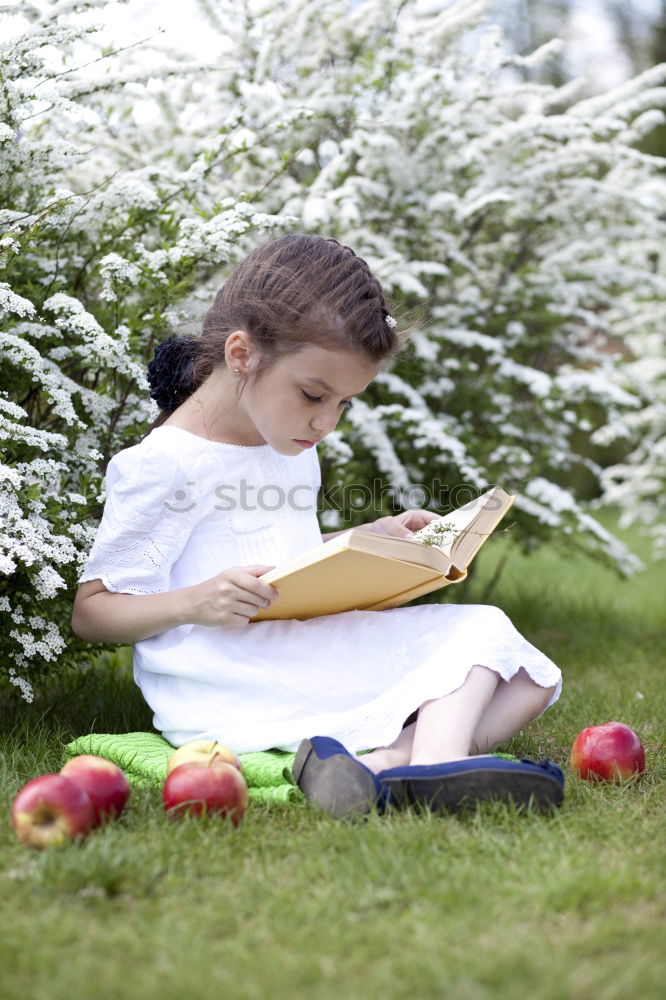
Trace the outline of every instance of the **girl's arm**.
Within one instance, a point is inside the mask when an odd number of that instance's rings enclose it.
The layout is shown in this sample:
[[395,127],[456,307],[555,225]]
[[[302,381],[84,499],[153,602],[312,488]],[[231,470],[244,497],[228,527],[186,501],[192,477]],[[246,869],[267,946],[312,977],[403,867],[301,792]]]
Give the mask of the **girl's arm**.
[[76,635],[88,642],[131,644],[154,636],[182,624],[194,624],[212,627],[221,626],[232,627],[245,625],[260,609],[267,607],[277,596],[276,589],[257,578],[275,567],[259,565],[243,567],[233,567],[202,583],[191,586],[149,595],[136,595],[110,592],[99,579],[80,583],[74,602],[71,625]]

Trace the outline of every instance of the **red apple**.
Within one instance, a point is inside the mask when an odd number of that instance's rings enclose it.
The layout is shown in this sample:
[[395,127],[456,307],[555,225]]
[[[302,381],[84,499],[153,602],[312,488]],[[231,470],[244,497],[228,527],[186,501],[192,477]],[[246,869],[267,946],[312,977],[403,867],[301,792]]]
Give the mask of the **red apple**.
[[579,777],[589,780],[604,780],[618,781],[643,772],[645,768],[644,748],[638,736],[630,727],[616,721],[612,721],[602,725],[587,727],[580,732],[573,743],[571,753],[571,765]]
[[49,846],[61,846],[76,839],[83,839],[94,824],[94,807],[87,793],[75,782],[60,774],[47,774],[32,779],[23,787],[14,800],[12,810],[12,824],[18,839],[39,849]]
[[71,758],[63,767],[60,773],[78,784],[89,796],[95,812],[95,827],[109,819],[119,816],[125,806],[131,791],[130,785],[123,771],[108,759],[92,755],[82,755]]
[[203,812],[229,817],[235,826],[239,824],[245,813],[248,803],[248,792],[246,783],[240,771],[230,763],[221,761],[214,761],[205,767],[195,763],[184,763],[175,768],[167,777],[163,790],[164,807],[174,815],[190,814],[198,815]]
[[169,759],[167,766],[167,774],[183,763],[196,763],[202,766],[208,766],[214,759],[230,763],[240,771],[242,766],[239,757],[229,748],[213,740],[195,740],[184,744],[176,750]]

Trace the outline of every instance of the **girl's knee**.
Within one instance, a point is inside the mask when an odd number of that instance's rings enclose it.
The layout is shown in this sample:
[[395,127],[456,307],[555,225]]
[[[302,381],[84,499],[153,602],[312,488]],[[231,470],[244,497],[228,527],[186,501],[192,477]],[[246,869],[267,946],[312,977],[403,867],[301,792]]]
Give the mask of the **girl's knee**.
[[548,687],[543,687],[537,684],[539,698],[542,704],[542,712],[547,707],[557,690],[557,685],[553,685]]
[[525,669],[521,667],[509,683],[509,686],[514,688],[521,698],[526,706],[533,710],[535,717],[545,711],[557,689],[557,684],[550,686],[542,686],[530,677]]
[[533,682],[532,687],[533,687],[532,704],[534,711],[534,718],[540,716],[548,707],[554,694],[555,694],[558,686],[543,687]]

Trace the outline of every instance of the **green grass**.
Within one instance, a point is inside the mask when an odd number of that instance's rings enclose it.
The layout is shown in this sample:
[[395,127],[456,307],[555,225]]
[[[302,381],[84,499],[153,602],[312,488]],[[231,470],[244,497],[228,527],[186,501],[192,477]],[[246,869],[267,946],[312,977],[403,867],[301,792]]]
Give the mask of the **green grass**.
[[[507,611],[521,631],[562,666],[566,684],[559,704],[513,740],[507,749],[526,755],[546,754],[566,767],[565,806],[553,816],[525,815],[496,804],[456,818],[406,812],[359,823],[338,823],[301,806],[251,808],[239,829],[214,819],[171,823],[162,812],[158,790],[135,792],[123,818],[78,846],[38,853],[17,844],[8,821],[11,800],[25,780],[63,764],[62,744],[78,734],[150,727],[150,715],[132,686],[126,651],[106,657],[32,706],[3,705],[0,846],[0,994],[3,999],[62,1000],[73,998],[271,998],[407,998],[603,1000],[662,997],[666,966],[662,939],[666,906],[665,794],[666,644],[663,604],[666,564],[654,564],[628,582],[619,581],[609,570],[544,551],[529,559],[512,555],[492,600]],[[576,779],[566,766],[571,740],[583,726],[614,718],[633,726],[646,744],[647,770],[642,779],[618,786],[589,784]],[[478,576],[454,594],[457,600],[477,600],[498,559],[501,543],[482,555]]]

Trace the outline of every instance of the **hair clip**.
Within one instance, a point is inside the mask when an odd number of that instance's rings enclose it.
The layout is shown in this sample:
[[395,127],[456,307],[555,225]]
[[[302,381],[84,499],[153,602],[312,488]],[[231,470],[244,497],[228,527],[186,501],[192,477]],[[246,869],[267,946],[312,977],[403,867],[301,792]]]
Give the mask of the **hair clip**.
[[387,313],[385,317],[385,321],[388,326],[393,329],[397,327],[397,321],[394,317]]

